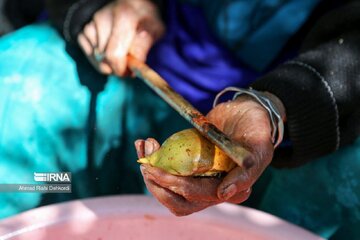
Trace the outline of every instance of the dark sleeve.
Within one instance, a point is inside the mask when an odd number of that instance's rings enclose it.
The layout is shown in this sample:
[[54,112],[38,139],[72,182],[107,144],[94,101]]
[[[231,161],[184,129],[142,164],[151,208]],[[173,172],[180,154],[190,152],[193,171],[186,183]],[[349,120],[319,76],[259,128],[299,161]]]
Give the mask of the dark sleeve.
[[86,23],[90,21],[95,12],[113,0],[46,0],[46,7],[49,14],[49,18],[52,23],[59,31],[64,37],[66,41],[74,43],[76,42],[77,36],[82,30]]
[[[82,30],[86,24],[91,20],[96,11],[103,7],[108,3],[115,0],[46,0],[46,7],[49,14],[50,22],[55,26],[68,42],[76,43],[77,36]],[[161,10],[165,2],[163,0],[152,0]]]
[[280,98],[285,106],[287,117],[287,134],[291,143],[289,147],[280,147],[275,152],[273,164],[279,166],[297,166],[311,160],[335,151],[341,146],[351,143],[360,135],[360,4],[358,0],[350,4],[327,14],[317,23],[306,38],[300,55],[295,59],[284,64],[255,82],[252,87],[258,90],[271,92]]
[[42,0],[30,0],[32,1],[24,0],[4,0],[0,2],[0,6],[3,4],[2,8],[0,7],[1,12],[0,14],[4,14],[11,24],[14,29],[17,29],[24,26],[32,23],[36,21],[44,8],[44,4]]

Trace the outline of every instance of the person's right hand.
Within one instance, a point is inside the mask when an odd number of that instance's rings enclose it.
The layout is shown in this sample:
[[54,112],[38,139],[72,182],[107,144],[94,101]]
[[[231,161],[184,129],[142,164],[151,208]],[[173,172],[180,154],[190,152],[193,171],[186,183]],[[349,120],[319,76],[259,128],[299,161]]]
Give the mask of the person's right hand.
[[115,74],[119,76],[123,76],[127,74],[127,55],[130,54],[139,60],[145,61],[148,53],[154,42],[160,38],[163,34],[165,29],[155,5],[150,0],[117,0],[110,3],[95,13],[92,20],[85,26],[83,30],[78,36],[78,42],[91,63],[102,73],[107,74]]

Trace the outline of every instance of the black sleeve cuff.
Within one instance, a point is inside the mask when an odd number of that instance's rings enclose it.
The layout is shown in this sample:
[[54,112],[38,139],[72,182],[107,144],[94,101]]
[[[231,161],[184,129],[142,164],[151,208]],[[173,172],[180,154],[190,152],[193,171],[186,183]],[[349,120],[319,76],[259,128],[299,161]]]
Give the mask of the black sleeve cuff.
[[313,159],[334,151],[339,147],[339,142],[338,109],[332,91],[324,78],[318,71],[308,64],[298,61],[291,61],[282,66],[258,80],[252,86],[254,89],[271,92],[281,100],[285,106],[287,119],[287,132],[292,144],[291,147],[285,148],[279,147],[275,152],[273,161],[273,165],[278,166],[295,167]]

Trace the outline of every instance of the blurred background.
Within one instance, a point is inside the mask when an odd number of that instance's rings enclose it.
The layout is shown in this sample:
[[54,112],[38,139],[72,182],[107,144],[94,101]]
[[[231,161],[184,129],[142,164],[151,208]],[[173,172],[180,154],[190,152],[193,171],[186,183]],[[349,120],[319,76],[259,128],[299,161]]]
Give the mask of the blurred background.
[[0,36],[9,32],[13,30],[33,22],[46,19],[46,14],[43,12],[44,0],[0,0]]

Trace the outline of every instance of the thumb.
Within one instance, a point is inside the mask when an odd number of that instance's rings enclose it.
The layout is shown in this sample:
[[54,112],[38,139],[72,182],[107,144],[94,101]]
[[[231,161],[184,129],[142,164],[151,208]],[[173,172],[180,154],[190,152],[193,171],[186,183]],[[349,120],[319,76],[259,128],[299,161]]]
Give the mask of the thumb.
[[246,191],[251,187],[255,180],[252,178],[250,169],[246,170],[240,167],[236,167],[231,171],[227,174],[219,186],[217,190],[217,194],[219,199],[226,201],[230,199],[238,193],[241,192]]
[[129,52],[132,55],[137,59],[141,61],[146,61],[147,56],[149,51],[156,41],[162,36],[164,32],[164,28],[162,23],[158,20],[156,19],[146,18],[139,22],[139,24],[137,30],[130,47]]

